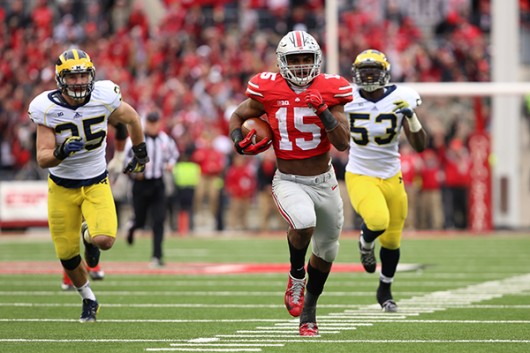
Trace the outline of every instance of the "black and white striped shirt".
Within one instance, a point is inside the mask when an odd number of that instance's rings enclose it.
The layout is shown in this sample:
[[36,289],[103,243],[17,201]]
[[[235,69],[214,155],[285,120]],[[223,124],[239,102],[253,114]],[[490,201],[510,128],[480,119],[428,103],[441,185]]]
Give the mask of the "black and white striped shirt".
[[[144,179],[159,179],[163,177],[167,165],[173,166],[178,161],[179,153],[175,141],[168,135],[165,132],[161,131],[155,136],[150,136],[146,134],[145,137],[146,148],[150,161],[146,164],[144,172]],[[128,160],[133,157],[132,144],[129,138],[127,142],[126,152],[127,151]]]

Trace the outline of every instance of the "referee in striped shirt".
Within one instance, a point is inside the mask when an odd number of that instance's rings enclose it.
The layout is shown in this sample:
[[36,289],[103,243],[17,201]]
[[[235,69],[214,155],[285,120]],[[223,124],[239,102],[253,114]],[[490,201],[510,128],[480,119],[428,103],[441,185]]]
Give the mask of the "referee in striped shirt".
[[[146,147],[149,152],[150,160],[146,165],[143,173],[137,173],[133,182],[132,191],[132,197],[134,214],[134,218],[127,232],[127,244],[132,245],[134,241],[134,232],[138,229],[142,229],[145,225],[148,213],[149,212],[152,224],[153,236],[153,248],[151,265],[156,268],[164,266],[163,257],[162,245],[164,234],[164,226],[167,204],[164,181],[164,172],[172,170],[179,156],[175,141],[163,131],[161,129],[160,115],[156,111],[148,114],[146,118],[144,130]],[[132,149],[127,149],[127,153],[132,157]]]

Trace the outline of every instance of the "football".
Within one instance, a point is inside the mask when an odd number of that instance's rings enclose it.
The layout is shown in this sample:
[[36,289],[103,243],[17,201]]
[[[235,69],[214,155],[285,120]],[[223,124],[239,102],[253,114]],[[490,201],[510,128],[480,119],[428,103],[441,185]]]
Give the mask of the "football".
[[246,120],[245,120],[241,127],[244,138],[252,129],[256,129],[256,135],[252,139],[252,143],[255,144],[259,142],[265,138],[269,138],[271,141],[273,133],[268,123],[262,119],[258,118],[251,118]]

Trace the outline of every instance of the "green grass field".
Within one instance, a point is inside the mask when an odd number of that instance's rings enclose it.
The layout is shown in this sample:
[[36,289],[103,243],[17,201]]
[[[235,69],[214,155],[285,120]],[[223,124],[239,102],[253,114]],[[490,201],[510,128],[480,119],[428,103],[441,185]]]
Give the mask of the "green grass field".
[[317,315],[321,337],[303,338],[298,336],[298,321],[289,316],[283,305],[288,257],[286,242],[282,235],[241,238],[235,236],[168,238],[165,244],[167,268],[150,271],[148,263],[151,246],[149,237],[141,238],[130,248],[120,239],[111,251],[103,253],[102,263],[107,275],[104,281],[91,282],[101,306],[97,323],[78,323],[82,302],[77,293],[60,291],[61,265],[55,258],[51,240],[45,236],[0,236],[0,352],[65,352],[272,352],[276,353],[305,352],[353,352],[357,353],[398,352],[530,352],[530,235],[519,234],[473,235],[448,235],[441,233],[422,237],[405,235],[402,246],[401,264],[406,264],[396,277],[392,291],[401,311],[396,314],[383,314],[375,303],[375,291],[379,275],[347,270],[359,262],[355,234],[343,236],[339,257],[320,300]]

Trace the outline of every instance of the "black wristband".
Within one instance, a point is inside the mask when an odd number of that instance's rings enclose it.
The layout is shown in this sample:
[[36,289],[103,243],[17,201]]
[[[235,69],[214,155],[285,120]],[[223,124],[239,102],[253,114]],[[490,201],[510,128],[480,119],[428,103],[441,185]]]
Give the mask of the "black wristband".
[[53,153],[54,157],[58,159],[59,160],[64,160],[67,156],[65,152],[64,153],[63,145],[60,145],[55,148]]
[[136,158],[140,163],[145,164],[149,161],[148,154],[147,156],[147,151],[145,142],[141,142],[141,143],[132,147],[132,149]]
[[323,124],[326,131],[330,131],[336,128],[339,124],[338,122],[330,111],[329,109],[325,109],[319,116],[320,119]]
[[230,136],[234,144],[234,146],[237,152],[238,153],[242,155],[244,154],[244,152],[242,148],[240,147],[239,142],[243,140],[243,136],[241,128],[235,128],[230,134]]
[[243,136],[241,128],[235,128],[230,134],[230,136],[232,140],[235,144],[242,140],[243,140]]

